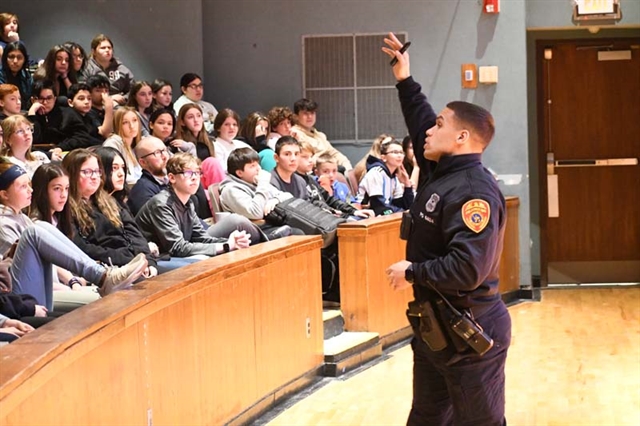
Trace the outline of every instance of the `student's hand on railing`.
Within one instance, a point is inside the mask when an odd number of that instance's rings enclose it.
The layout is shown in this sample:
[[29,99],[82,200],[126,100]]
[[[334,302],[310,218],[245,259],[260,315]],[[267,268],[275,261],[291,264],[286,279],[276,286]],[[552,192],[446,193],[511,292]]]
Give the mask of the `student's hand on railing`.
[[236,230],[231,233],[228,240],[230,250],[234,250],[241,249],[249,247],[251,242],[250,235],[245,232],[247,231],[240,231]]
[[30,325],[15,319],[7,319],[3,325],[3,328],[0,328],[0,331],[7,333],[13,334],[17,336],[21,336],[34,330],[34,328]]
[[366,218],[370,218],[375,217],[375,213],[373,210],[367,209],[363,209],[361,210],[356,210],[358,211],[354,212],[354,216]]
[[150,278],[154,277],[158,275],[158,270],[153,266],[148,266],[146,270],[143,272],[143,276],[146,278]]

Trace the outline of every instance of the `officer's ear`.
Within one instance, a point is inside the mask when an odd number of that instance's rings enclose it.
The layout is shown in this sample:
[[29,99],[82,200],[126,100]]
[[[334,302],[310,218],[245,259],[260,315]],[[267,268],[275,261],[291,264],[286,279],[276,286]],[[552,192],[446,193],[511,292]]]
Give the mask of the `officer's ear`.
[[465,144],[470,138],[470,132],[467,130],[461,130],[458,134],[457,138],[456,139],[456,143],[460,145]]

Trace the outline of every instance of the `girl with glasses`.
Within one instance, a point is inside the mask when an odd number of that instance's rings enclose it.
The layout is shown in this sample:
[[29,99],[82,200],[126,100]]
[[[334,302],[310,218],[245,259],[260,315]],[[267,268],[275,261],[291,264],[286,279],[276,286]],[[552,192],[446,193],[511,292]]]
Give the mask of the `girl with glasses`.
[[384,215],[402,211],[409,208],[414,198],[413,186],[403,164],[404,156],[403,145],[393,140],[384,142],[380,146],[380,158],[370,155],[366,161],[367,171],[359,185],[359,194],[358,198],[362,204],[367,204],[378,215]]
[[196,104],[200,107],[206,132],[212,135],[214,129],[213,122],[218,112],[216,108],[210,103],[203,100],[204,92],[204,84],[201,77],[194,73],[187,73],[182,76],[180,82],[180,87],[182,94],[175,102],[173,107],[176,115],[179,115],[180,110],[185,104],[190,103]]
[[30,178],[32,177],[37,168],[46,163],[50,162],[49,158],[42,152],[36,151],[32,152],[31,150],[33,139],[33,126],[29,120],[21,115],[15,115],[2,120],[3,139],[3,143],[0,149],[0,156],[6,156],[11,162],[20,166],[26,170]]
[[106,264],[123,265],[131,261],[136,255],[143,253],[149,265],[144,271],[143,276],[148,278],[158,274],[157,264],[151,253],[147,242],[142,235],[128,209],[117,202],[105,189],[106,176],[100,156],[86,149],[76,149],[64,157],[63,164],[69,175],[69,196],[68,207],[73,218],[71,239],[80,249],[92,258]]

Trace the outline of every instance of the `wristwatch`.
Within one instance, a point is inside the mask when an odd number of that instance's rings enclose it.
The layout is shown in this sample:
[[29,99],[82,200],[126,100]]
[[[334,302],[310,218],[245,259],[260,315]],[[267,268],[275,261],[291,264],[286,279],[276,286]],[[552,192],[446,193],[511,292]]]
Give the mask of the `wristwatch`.
[[411,264],[406,268],[405,273],[405,280],[410,283],[413,284],[414,282],[414,275],[413,264]]
[[230,249],[230,245],[227,243],[223,243],[223,253],[227,253],[231,251]]

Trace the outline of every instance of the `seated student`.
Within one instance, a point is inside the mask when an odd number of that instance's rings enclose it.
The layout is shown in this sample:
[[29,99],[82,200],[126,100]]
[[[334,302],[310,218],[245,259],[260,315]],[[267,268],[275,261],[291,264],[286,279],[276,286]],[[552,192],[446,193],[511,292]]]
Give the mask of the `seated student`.
[[[259,220],[272,211],[277,203],[292,198],[290,193],[281,191],[270,184],[271,175],[260,168],[260,158],[257,152],[250,148],[240,148],[231,152],[228,159],[228,177],[220,184],[220,201],[224,210],[229,212],[236,213],[253,220]],[[261,226],[270,240],[290,235],[303,235],[302,231],[295,228],[274,226],[267,223]]]
[[[210,157],[216,157],[214,145],[210,140],[204,124],[202,110],[196,103],[186,103],[178,110],[175,139],[179,141],[184,141],[193,143],[196,147],[197,156],[202,162]],[[176,146],[172,143],[172,151],[177,152]]]
[[396,141],[382,143],[380,148],[381,158],[370,156],[367,162],[367,171],[359,186],[359,196],[363,204],[369,204],[371,209],[375,211],[376,215],[384,215],[405,210],[409,208],[414,199],[414,191],[409,176],[403,166],[404,152],[401,144]]
[[171,152],[187,152],[194,156],[197,156],[196,148],[194,143],[175,138],[174,134],[174,130],[176,126],[176,119],[171,109],[155,109],[151,115],[149,120],[149,124],[151,135],[163,141],[164,143]]
[[293,117],[293,113],[288,107],[284,106],[285,107],[274,107],[269,110],[267,117],[270,124],[270,132],[267,138],[267,145],[273,150],[275,150],[275,145],[278,139],[283,136],[292,136],[297,139],[299,135],[294,131],[292,134]]
[[175,119],[175,114],[172,100],[173,92],[172,84],[168,81],[163,79],[155,79],[151,85],[153,97],[152,110],[155,111],[159,109],[165,109],[170,110]]
[[54,86],[54,92],[60,97],[67,97],[68,88],[73,84],[77,83],[78,81],[74,68],[70,64],[72,55],[70,51],[62,45],[56,45],[50,49],[42,64],[33,75],[34,81],[39,80],[48,80],[53,82]]
[[353,167],[347,157],[331,145],[325,134],[319,131],[314,127],[316,122],[316,114],[318,106],[316,102],[306,99],[299,99],[294,105],[294,111],[296,122],[292,129],[296,134],[296,138],[300,141],[306,141],[313,147],[317,155],[327,154],[334,158],[340,167],[349,170]]
[[167,169],[170,186],[156,195],[143,206],[136,216],[136,220],[148,240],[156,243],[162,253],[167,253],[175,257],[187,257],[197,255],[213,256],[234,250],[249,247],[251,240],[247,232],[235,230],[229,234],[227,238],[216,238],[209,236],[202,226],[195,212],[191,196],[197,191],[200,180],[200,161],[191,155],[183,153],[177,153],[167,163]]
[[375,216],[374,211],[365,209],[361,210],[352,205],[342,201],[327,191],[316,181],[315,177],[311,174],[314,166],[313,154],[313,149],[309,143],[305,142],[300,142],[300,152],[298,166],[296,174],[302,177],[306,183],[307,195],[307,199],[314,204],[335,215],[340,216],[346,219],[358,220]]
[[2,55],[3,51],[8,43],[15,42],[20,42],[20,38],[18,30],[19,28],[19,20],[16,14],[6,12],[2,12],[0,15],[0,55]]
[[[42,165],[34,174],[32,181],[33,192],[29,212],[30,217],[34,222],[43,221],[51,224],[67,235],[71,234],[72,227],[71,222],[70,210],[65,208],[68,197],[69,179],[65,170],[59,165],[51,163]],[[53,285],[54,295],[54,307],[56,311],[69,311],[98,299],[98,288],[88,284],[84,278],[74,276],[71,272],[56,266]]]
[[34,124],[34,131],[33,144],[52,144],[57,147],[51,151],[53,160],[60,160],[62,151],[69,151],[81,147],[91,146],[92,139],[81,117],[78,113],[67,107],[62,108],[56,104],[56,94],[52,83],[47,80],[39,80],[34,83],[32,104],[28,112],[27,118]]
[[353,170],[354,175],[357,183],[359,183],[366,172],[367,168],[367,161],[370,156],[380,158],[380,146],[384,143],[396,140],[391,136],[386,134],[382,134],[375,138],[370,149],[366,155],[357,163]]
[[322,188],[326,190],[328,194],[333,196],[343,202],[352,203],[356,201],[350,192],[347,184],[336,179],[338,172],[337,162],[330,156],[324,154],[316,158],[314,170],[317,182],[319,183]]
[[137,160],[133,150],[141,138],[140,122],[136,111],[130,107],[119,107],[114,114],[114,132],[103,144],[103,146],[114,148],[120,152],[125,159],[128,171],[127,184],[134,185],[142,174],[142,170]]
[[205,130],[208,134],[213,134],[214,127],[213,123],[218,113],[217,109],[210,103],[203,100],[204,90],[204,85],[202,80],[196,73],[185,73],[180,80],[180,87],[182,94],[174,103],[174,111],[177,116],[183,106],[188,103],[193,103],[198,105],[201,111]]
[[78,247],[90,257],[105,264],[124,265],[140,253],[145,255],[148,265],[143,274],[146,279],[158,274],[156,259],[151,255],[149,245],[142,235],[129,211],[118,204],[104,189],[104,184],[101,178],[105,173],[100,158],[97,154],[85,149],[77,149],[64,156],[63,165],[69,175],[69,196],[68,205],[73,219],[72,224],[72,233],[69,237]]
[[[167,163],[170,155],[163,143],[158,138],[152,137],[142,138],[135,151],[143,170],[141,178],[131,189],[127,203],[132,213],[136,216],[141,208],[154,196],[169,187],[169,178],[167,174]],[[209,236],[225,238],[234,230],[243,230],[249,234],[253,242],[257,243],[262,239],[259,229],[248,220],[240,215],[230,215],[225,217],[212,226],[208,227],[206,231]],[[196,195],[191,197],[197,214],[200,219],[211,217],[211,211],[207,204],[206,197]],[[209,215],[200,214],[201,210],[207,210]],[[204,192],[201,184],[198,190]]]
[[94,138],[99,139],[103,142],[108,137],[113,133],[113,120],[114,106],[112,98],[109,95],[109,81],[103,74],[97,74],[86,79],[86,83],[90,90],[91,98],[91,109],[87,115],[92,124],[91,129],[97,129],[97,133],[90,133]]
[[104,180],[104,190],[117,201],[120,207],[128,209],[127,202],[129,190],[126,184],[127,169],[125,160],[121,153],[114,148],[101,146],[92,151],[99,156],[104,172],[103,182]]
[[0,253],[5,257],[11,254],[13,259],[10,270],[12,282],[12,291],[17,294],[28,294],[33,296],[39,305],[43,305],[50,312],[54,306],[53,289],[53,265],[57,265],[97,285],[103,295],[124,288],[134,282],[148,266],[144,256],[135,256],[123,267],[105,267],[89,257],[55,227],[48,223],[40,221],[35,224],[20,211],[29,206],[32,192],[29,178],[25,170],[20,167],[0,158],[0,225]]
[[134,79],[133,73],[121,62],[113,56],[114,52],[114,47],[110,38],[103,34],[100,34],[95,36],[91,43],[91,56],[86,66],[84,73],[84,78],[87,79],[93,75],[102,75],[110,80],[110,85],[109,93],[113,100],[119,105],[125,105],[127,101],[127,97]]
[[150,136],[149,120],[152,109],[153,98],[151,84],[145,81],[138,81],[133,84],[129,93],[127,105],[135,110],[138,116],[141,130],[141,137]]
[[5,48],[1,56],[2,57],[0,71],[0,84],[12,84],[19,88],[21,98],[22,108],[26,109],[29,105],[31,98],[33,80],[29,70],[29,58],[25,46],[19,42],[10,42]]
[[18,87],[11,84],[0,84],[0,123],[7,117],[21,114],[21,99]]
[[276,142],[275,151],[276,166],[271,175],[271,184],[281,191],[290,193],[296,198],[308,200],[309,196],[307,191],[306,182],[301,175],[296,173],[299,164],[300,148],[300,144],[293,136],[283,136]]
[[267,118],[261,112],[253,112],[246,117],[242,122],[237,140],[244,142],[251,146],[259,155],[261,168],[269,172],[275,168],[274,150],[270,148],[267,144],[266,136],[270,126]]
[[84,72],[86,65],[88,61],[88,57],[83,47],[79,44],[71,41],[66,41],[63,45],[71,54],[71,65],[77,77],[79,82],[85,82]]
[[1,125],[3,130],[4,141],[0,149],[0,156],[5,156],[13,163],[18,165],[25,169],[30,177],[32,177],[37,168],[43,164],[48,163],[49,159],[44,153],[36,151],[31,151],[33,136],[33,127],[27,118],[21,115],[14,115],[3,120]]
[[230,152],[238,148],[251,147],[246,143],[236,139],[238,134],[240,118],[236,112],[230,109],[226,108],[219,112],[214,121],[214,127],[217,137],[214,142],[215,151],[215,155],[225,171],[227,167],[227,160]]
[[89,134],[88,145],[84,146],[78,146],[75,148],[87,148],[91,146],[98,146],[102,144],[104,140],[100,134],[100,126],[96,126],[90,114],[92,106],[92,98],[90,88],[86,83],[77,83],[69,87],[67,95],[70,109],[75,112],[82,121],[85,127],[86,132]]

